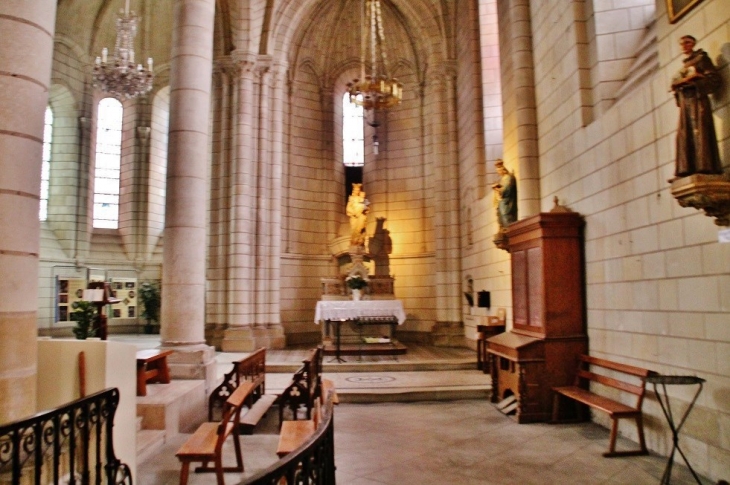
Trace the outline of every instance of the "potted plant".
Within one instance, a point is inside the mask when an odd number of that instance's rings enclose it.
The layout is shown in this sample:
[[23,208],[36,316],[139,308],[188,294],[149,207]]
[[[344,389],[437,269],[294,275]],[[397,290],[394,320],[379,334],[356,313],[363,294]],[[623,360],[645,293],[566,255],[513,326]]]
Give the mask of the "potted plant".
[[145,282],[140,285],[139,290],[139,297],[143,307],[141,315],[146,321],[144,328],[144,332],[147,334],[152,334],[154,330],[154,326],[152,322],[159,322],[159,317],[161,305],[161,295],[159,287],[153,283]]
[[83,340],[96,335],[96,328],[94,327],[95,309],[92,302],[82,300],[73,302],[72,306],[75,310],[71,315],[72,320],[76,321],[76,325],[72,331],[77,339]]
[[358,274],[347,276],[346,281],[347,285],[351,290],[353,296],[353,300],[360,300],[361,294],[361,290],[367,287],[367,281],[362,276]]

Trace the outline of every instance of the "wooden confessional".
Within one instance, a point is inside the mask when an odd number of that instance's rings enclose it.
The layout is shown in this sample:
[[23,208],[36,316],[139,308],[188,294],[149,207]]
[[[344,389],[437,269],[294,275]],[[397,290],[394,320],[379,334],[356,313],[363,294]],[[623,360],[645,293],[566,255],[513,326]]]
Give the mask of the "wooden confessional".
[[557,206],[552,212],[539,214],[511,224],[507,232],[512,262],[513,330],[486,339],[493,384],[492,401],[515,413],[519,423],[546,421],[551,417],[551,387],[573,384],[578,354],[587,353],[587,336],[585,332],[585,298],[583,240],[584,221],[580,215]]

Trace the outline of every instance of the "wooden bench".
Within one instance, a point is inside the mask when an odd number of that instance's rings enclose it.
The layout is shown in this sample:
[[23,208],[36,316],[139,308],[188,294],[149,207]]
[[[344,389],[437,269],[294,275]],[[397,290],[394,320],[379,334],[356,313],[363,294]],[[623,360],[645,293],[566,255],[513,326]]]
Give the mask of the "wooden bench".
[[155,383],[170,383],[169,369],[167,363],[167,356],[173,353],[173,350],[150,349],[136,351],[137,371],[137,396],[146,396],[146,385],[148,382]]
[[248,408],[247,412],[242,412],[239,420],[240,432],[244,434],[251,434],[256,425],[275,401],[276,395],[265,395],[266,353],[266,348],[260,348],[248,356],[233,363],[233,369],[225,375],[221,384],[213,390],[209,398],[208,409],[208,421],[216,421],[221,414],[227,399],[237,388],[243,385],[249,388],[249,396],[245,404]]
[[298,420],[300,411],[304,411],[307,420],[312,419],[312,411],[318,398],[322,399],[328,392],[333,391],[333,403],[337,405],[339,401],[334,390],[334,383],[330,380],[321,378],[323,354],[323,346],[317,346],[303,361],[303,365],[294,374],[291,382],[279,396],[276,402],[279,406],[279,412],[280,424],[285,422],[284,414],[287,410],[291,411],[292,420]]
[[[218,485],[224,485],[223,472],[243,472],[244,468],[239,433],[237,424],[240,418],[241,407],[250,394],[252,387],[247,385],[243,385],[234,390],[225,403],[222,420],[218,423],[208,422],[201,424],[194,434],[183,444],[176,454],[182,465],[180,473],[180,485],[186,485],[188,480],[190,464],[194,462],[202,462],[202,466],[195,469],[195,473],[208,472],[215,472]],[[236,461],[236,467],[224,467],[222,463],[222,447],[229,435],[233,435]],[[211,461],[215,464],[212,468],[208,465]]]
[[[561,395],[579,403],[607,413],[612,420],[609,449],[603,456],[608,457],[644,455],[648,453],[644,437],[642,408],[646,387],[645,379],[649,376],[657,373],[649,370],[585,355],[580,355],[574,386],[552,388],[554,394],[552,422],[558,422],[560,415],[560,407]],[[633,419],[637,426],[639,442],[639,450],[616,451],[616,442],[618,431],[618,423],[620,419]],[[636,403],[631,406],[600,395],[587,389],[591,382],[614,388],[636,396]],[[578,418],[582,418],[583,406],[579,405],[577,410]],[[602,373],[593,372],[601,367]],[[625,382],[632,379],[635,383]]]
[[333,383],[325,391],[324,387],[319,398],[315,402],[312,413],[312,418],[304,420],[290,420],[282,422],[280,431],[279,440],[276,453],[281,458],[294,451],[301,446],[313,436],[322,421],[322,407],[332,413],[333,406],[337,403],[337,398]]

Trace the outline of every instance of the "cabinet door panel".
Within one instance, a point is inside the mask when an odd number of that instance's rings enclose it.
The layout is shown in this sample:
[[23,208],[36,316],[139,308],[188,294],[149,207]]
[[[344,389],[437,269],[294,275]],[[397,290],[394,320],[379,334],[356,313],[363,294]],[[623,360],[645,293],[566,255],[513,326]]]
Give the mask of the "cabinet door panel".
[[543,278],[542,247],[527,249],[527,279],[529,298],[528,296],[529,306],[529,320],[528,324],[533,327],[541,327],[544,325],[542,317],[543,313]]
[[512,255],[513,315],[515,325],[528,325],[527,287],[527,283],[526,279],[527,271],[526,251],[515,251]]

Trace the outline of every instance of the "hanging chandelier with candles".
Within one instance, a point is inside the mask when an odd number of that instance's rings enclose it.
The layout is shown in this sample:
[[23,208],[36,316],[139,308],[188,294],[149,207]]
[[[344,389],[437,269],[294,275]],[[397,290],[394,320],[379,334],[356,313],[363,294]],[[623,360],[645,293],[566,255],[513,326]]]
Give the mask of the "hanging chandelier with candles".
[[[385,49],[385,36],[383,26],[380,0],[363,0],[365,4],[362,10],[363,18],[361,33],[361,75],[347,84],[350,102],[362,107],[366,110],[381,110],[388,109],[401,103],[403,86],[397,79],[389,77],[387,63],[387,55]],[[365,65],[366,53],[370,54],[371,71],[369,75],[365,75]]]
[[102,55],[96,59],[92,75],[94,87],[98,88],[120,100],[134,98],[147,93],[152,89],[153,79],[153,61],[151,57],[147,59],[147,69],[141,64],[135,64],[134,41],[137,31],[138,16],[129,10],[129,0],[126,0],[124,9],[116,20],[117,36],[113,56],[110,57],[106,46],[102,50]]

